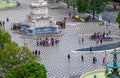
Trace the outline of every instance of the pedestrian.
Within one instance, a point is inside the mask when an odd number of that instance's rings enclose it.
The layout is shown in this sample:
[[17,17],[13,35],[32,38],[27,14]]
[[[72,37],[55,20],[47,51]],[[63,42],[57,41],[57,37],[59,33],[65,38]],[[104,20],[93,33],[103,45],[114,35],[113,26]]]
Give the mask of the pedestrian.
[[116,5],[114,5],[114,10],[116,10]]
[[34,50],[33,53],[32,51],[33,55],[35,54]]
[[39,46],[39,41],[37,39],[37,46]]
[[40,52],[39,50],[38,53],[39,57],[41,53]]
[[108,22],[110,26],[110,19]]
[[93,64],[97,63],[97,59],[94,55],[93,60]]
[[55,44],[58,45],[58,41],[56,37],[55,42]]
[[2,26],[2,22],[0,20],[0,26]]
[[97,78],[95,74],[94,77],[95,78]]
[[106,58],[104,56],[103,61],[103,66],[105,63]]
[[69,18],[71,18],[71,12],[69,12]]
[[6,21],[9,22],[9,18],[7,17],[6,16]]
[[84,58],[82,54],[81,57],[81,61],[84,62]]
[[35,50],[35,54],[37,57],[37,50]]
[[70,60],[70,54],[68,54],[67,59],[68,57],[68,63]]
[[82,38],[82,44],[84,42],[84,38]]
[[99,42],[99,39],[96,39],[96,44],[100,43]]
[[111,35],[111,31],[109,29],[108,34]]
[[102,38],[100,41],[101,45],[103,41],[102,42]]
[[5,25],[5,21],[3,21],[2,23],[3,27]]
[[90,54],[92,51],[92,47],[90,45]]

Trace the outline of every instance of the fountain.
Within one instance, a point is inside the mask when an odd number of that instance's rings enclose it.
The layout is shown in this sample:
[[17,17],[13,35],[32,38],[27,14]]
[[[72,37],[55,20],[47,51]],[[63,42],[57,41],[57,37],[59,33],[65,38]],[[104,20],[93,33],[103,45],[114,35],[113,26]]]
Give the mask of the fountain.
[[80,78],[94,78],[95,75],[96,77],[97,78],[120,78],[120,69],[119,71],[120,67],[120,62],[117,61],[117,55],[120,54],[120,52],[118,52],[115,50],[111,53],[113,56],[113,62],[112,62],[105,64],[106,69],[99,70],[97,71],[89,72],[81,76]]
[[[120,64],[120,62],[117,62],[117,55],[120,54],[120,52],[117,52],[115,51],[111,53],[113,56],[113,62],[109,63],[108,63],[104,66],[106,66],[105,76],[107,76],[104,78],[120,78],[120,72],[119,74],[120,70],[119,72]],[[112,69],[110,71],[107,69]]]
[[20,24],[20,31],[27,33],[27,35],[34,36],[38,36],[42,34],[59,34],[61,32],[58,28],[58,25],[55,24],[52,19],[48,14],[48,5],[47,1],[41,0],[34,0],[33,4],[32,2],[30,6],[31,10],[30,14],[28,15],[26,20],[24,25],[24,23],[22,24]]

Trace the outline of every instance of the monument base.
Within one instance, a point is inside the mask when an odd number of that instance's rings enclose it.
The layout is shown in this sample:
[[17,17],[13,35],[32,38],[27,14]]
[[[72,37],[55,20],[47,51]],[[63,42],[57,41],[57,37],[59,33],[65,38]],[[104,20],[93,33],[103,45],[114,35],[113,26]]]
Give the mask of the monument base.
[[45,34],[60,34],[61,32],[61,30],[57,27],[53,26],[47,27],[43,27],[33,28],[35,27],[31,28],[29,27],[31,26],[25,25],[20,25],[20,31],[25,33],[29,36],[37,36]]

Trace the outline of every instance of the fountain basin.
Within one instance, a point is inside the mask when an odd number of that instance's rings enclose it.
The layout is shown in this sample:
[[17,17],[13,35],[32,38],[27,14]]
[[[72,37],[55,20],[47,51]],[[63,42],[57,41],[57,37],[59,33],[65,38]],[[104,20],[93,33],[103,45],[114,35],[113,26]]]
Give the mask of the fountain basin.
[[81,76],[80,78],[94,78],[94,76],[95,74],[97,78],[105,78],[105,70],[96,70],[98,71],[89,72]]

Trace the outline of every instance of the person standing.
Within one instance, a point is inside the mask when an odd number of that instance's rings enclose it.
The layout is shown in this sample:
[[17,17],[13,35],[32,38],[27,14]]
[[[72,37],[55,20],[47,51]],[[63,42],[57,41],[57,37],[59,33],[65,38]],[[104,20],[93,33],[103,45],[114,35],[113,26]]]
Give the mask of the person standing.
[[68,61],[69,63],[70,60],[70,54],[67,55]]
[[6,21],[9,22],[9,18],[7,17],[6,16]]
[[37,50],[35,50],[35,56],[37,56]]

